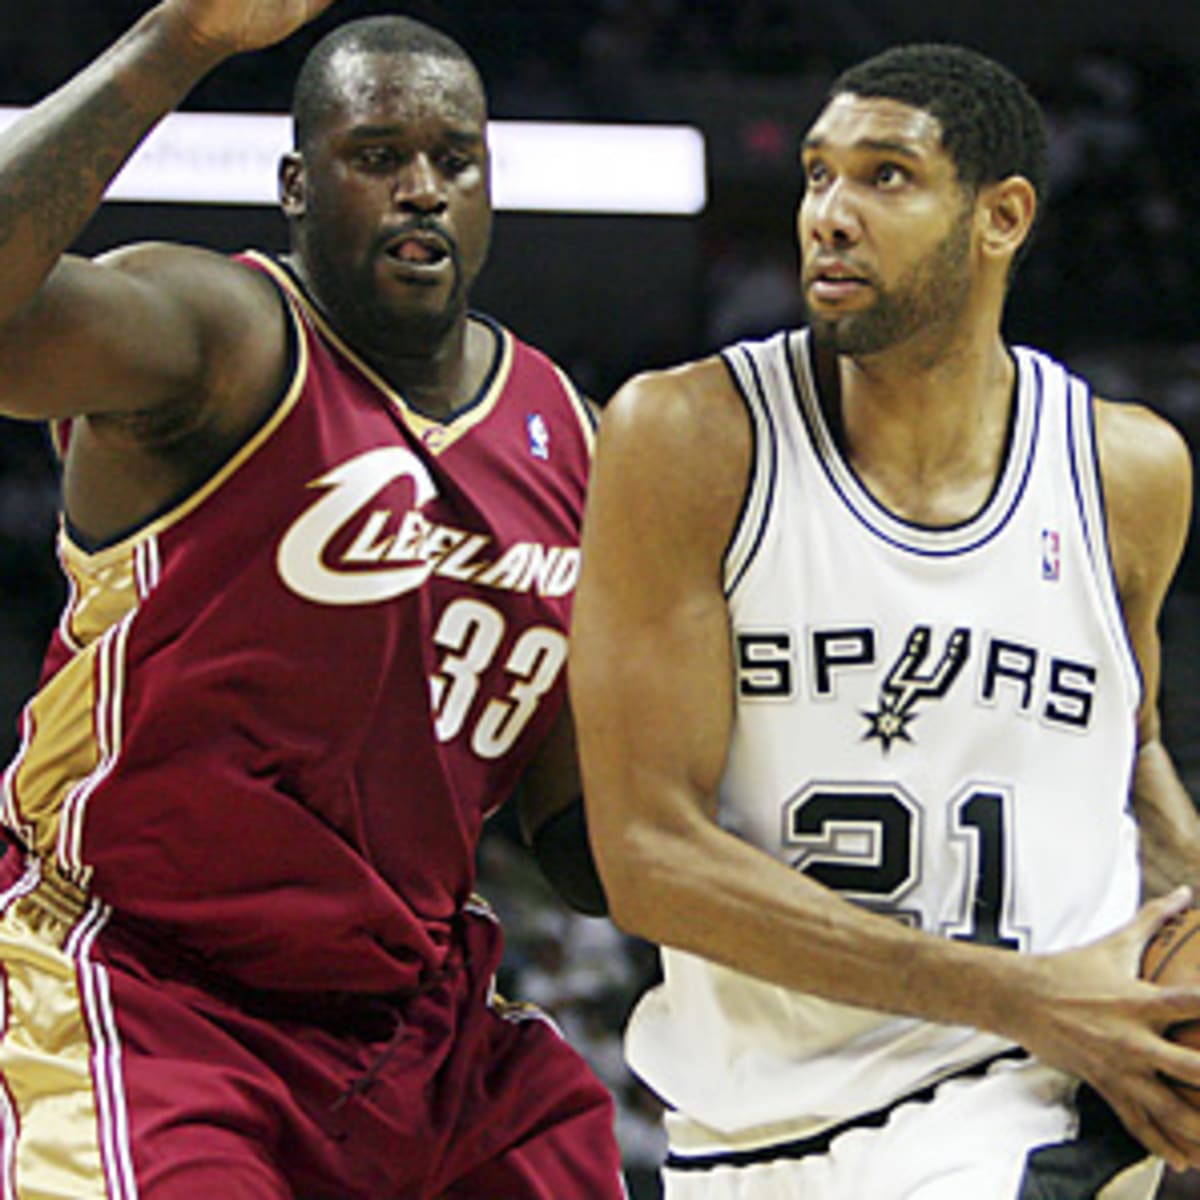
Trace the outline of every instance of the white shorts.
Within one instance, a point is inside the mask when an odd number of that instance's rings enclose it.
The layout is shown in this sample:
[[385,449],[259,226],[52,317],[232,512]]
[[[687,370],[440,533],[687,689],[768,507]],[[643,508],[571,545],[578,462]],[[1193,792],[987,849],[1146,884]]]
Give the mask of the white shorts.
[[867,1114],[796,1142],[739,1150],[696,1153],[697,1137],[675,1113],[668,1127],[686,1134],[687,1154],[673,1148],[663,1172],[665,1200],[1025,1200],[1151,1200],[1157,1189],[1163,1165],[1145,1154],[1103,1102],[1062,1074],[1026,1058],[993,1061],[985,1073],[965,1072],[876,1113]]

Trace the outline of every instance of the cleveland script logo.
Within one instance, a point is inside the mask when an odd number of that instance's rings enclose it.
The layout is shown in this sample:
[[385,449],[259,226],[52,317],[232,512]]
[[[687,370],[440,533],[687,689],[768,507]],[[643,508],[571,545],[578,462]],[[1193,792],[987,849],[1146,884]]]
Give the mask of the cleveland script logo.
[[[439,494],[425,463],[405,447],[383,447],[366,452],[338,466],[309,485],[324,492],[291,526],[279,544],[276,561],[279,575],[289,589],[308,600],[325,605],[358,605],[387,602],[421,587],[433,574],[490,588],[550,597],[569,595],[578,579],[579,549],[573,546],[548,546],[535,542],[516,542],[497,554],[492,536],[433,522],[420,510]],[[401,504],[398,498],[407,492],[412,496]]]

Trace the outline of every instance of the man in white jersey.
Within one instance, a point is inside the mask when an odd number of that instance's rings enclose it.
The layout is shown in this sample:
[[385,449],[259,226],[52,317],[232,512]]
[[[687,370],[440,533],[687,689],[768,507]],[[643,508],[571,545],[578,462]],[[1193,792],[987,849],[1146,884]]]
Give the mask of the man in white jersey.
[[1162,1164],[1200,1164],[1200,1116],[1167,1081],[1200,1084],[1200,1057],[1163,1036],[1170,1023],[1200,1015],[1200,988],[1166,990],[1137,980],[1138,957],[1151,934],[1188,902],[1200,859],[1200,827],[1160,738],[1158,614],[1184,542],[1190,503],[1190,457],[1178,433],[1145,408],[1102,401],[1048,356],[1004,343],[1000,324],[1010,276],[1034,224],[1045,173],[1045,141],[1039,109],[1020,82],[988,58],[951,46],[894,49],[842,75],[806,138],[798,226],[810,327],[627,383],[605,412],[585,531],[571,673],[594,846],[615,921],[662,946],[664,982],[641,999],[627,1034],[631,1065],[667,1103],[669,1200],[1031,1200],[1143,1200],[1154,1192]]

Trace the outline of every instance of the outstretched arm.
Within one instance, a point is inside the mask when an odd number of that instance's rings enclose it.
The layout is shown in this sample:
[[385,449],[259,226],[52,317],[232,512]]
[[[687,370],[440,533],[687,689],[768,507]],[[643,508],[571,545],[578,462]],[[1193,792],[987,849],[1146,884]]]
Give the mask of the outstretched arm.
[[[63,256],[98,207],[109,183],[149,131],[207,72],[232,54],[277,42],[328,6],[333,0],[163,0],[109,50],[10,129],[0,141],[0,399],[6,412],[27,417],[150,406],[182,387],[186,366],[198,371],[203,348],[177,273],[155,284],[162,253],[153,261],[125,254],[102,266]],[[201,274],[199,307],[219,284]]]
[[615,922],[631,933],[700,955],[777,985],[860,1006],[994,1031],[1096,1085],[1146,1146],[1178,1163],[1200,1160],[1200,1116],[1163,1083],[1160,1074],[1200,1081],[1200,1057],[1163,1040],[1161,1030],[1187,1012],[1200,1013],[1200,993],[1172,993],[1135,981],[1143,941],[1187,899],[1179,894],[1148,907],[1126,929],[1092,946],[1058,955],[1021,955],[924,934],[850,904],[819,884],[719,827],[713,816],[733,719],[733,672],[729,624],[721,577],[722,558],[741,505],[751,459],[748,420],[721,363],[709,361],[676,372],[642,377],[618,393],[603,416],[584,530],[583,571],[575,607],[570,674],[594,849]]

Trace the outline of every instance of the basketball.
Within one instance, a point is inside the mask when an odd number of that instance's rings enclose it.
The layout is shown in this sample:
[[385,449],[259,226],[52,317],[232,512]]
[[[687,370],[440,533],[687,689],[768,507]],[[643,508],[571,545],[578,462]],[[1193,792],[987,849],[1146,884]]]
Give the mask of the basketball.
[[[1166,923],[1147,944],[1143,955],[1140,974],[1143,979],[1160,984],[1200,984],[1200,908],[1189,908]],[[1172,1040],[1194,1049],[1200,1049],[1200,1020],[1191,1020],[1172,1026],[1168,1032]],[[1195,1098],[1193,1102],[1200,1102],[1200,1089],[1188,1089]]]

